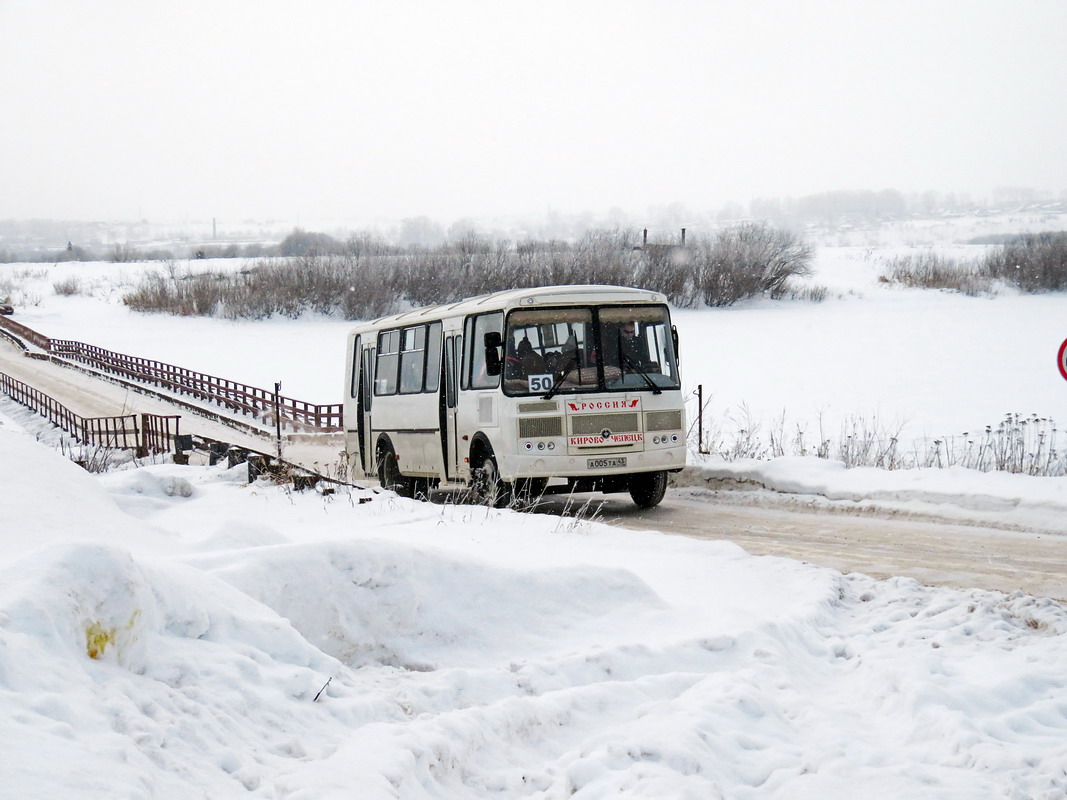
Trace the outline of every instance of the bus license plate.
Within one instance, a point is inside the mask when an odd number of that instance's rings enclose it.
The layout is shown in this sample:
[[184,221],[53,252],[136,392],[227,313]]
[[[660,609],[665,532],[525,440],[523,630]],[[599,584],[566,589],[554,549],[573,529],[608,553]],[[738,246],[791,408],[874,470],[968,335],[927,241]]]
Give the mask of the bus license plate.
[[587,459],[587,469],[593,469],[610,468],[627,467],[627,457],[612,457],[610,458],[591,458]]

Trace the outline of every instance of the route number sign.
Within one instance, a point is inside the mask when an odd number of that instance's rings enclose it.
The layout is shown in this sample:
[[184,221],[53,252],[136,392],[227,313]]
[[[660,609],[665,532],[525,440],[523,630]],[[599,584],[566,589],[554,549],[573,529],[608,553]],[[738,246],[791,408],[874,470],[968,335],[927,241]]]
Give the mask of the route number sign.
[[1061,374],[1067,381],[1067,339],[1060,346],[1058,354],[1058,367]]

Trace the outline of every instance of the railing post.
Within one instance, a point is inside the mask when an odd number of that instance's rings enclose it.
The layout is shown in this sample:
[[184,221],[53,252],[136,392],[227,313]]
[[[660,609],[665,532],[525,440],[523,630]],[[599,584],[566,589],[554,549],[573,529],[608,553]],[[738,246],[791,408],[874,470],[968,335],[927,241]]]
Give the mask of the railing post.
[[141,429],[138,435],[137,457],[144,458],[148,455],[149,449],[150,425],[149,414],[142,412],[141,419]]
[[275,382],[274,393],[274,406],[276,425],[276,444],[278,457],[282,458],[281,420],[280,399],[281,381]]

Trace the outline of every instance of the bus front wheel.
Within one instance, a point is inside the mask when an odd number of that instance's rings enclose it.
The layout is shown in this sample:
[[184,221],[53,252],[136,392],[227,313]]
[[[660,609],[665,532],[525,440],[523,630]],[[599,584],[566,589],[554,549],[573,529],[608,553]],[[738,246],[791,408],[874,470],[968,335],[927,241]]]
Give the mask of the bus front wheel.
[[629,482],[629,492],[636,505],[642,508],[652,508],[659,504],[665,495],[668,479],[666,471],[655,471],[657,472],[639,473],[631,476]]
[[511,485],[501,480],[495,456],[491,451],[483,451],[472,461],[477,465],[472,474],[471,489],[475,502],[498,508],[506,507],[511,501]]

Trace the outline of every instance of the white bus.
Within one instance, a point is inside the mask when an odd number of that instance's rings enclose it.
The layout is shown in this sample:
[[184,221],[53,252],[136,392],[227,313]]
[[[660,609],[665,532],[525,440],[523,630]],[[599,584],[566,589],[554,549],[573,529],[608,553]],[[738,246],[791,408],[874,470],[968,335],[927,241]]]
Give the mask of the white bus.
[[655,507],[664,495],[668,473],[682,470],[686,456],[683,401],[678,368],[677,341],[664,294],[638,289],[596,284],[507,290],[446,305],[416,309],[360,325],[349,333],[344,410],[346,445],[354,476],[377,477],[382,486],[406,496],[420,496],[442,483],[469,485],[480,501],[505,506],[516,493],[531,496],[558,491],[628,492],[640,507]]

